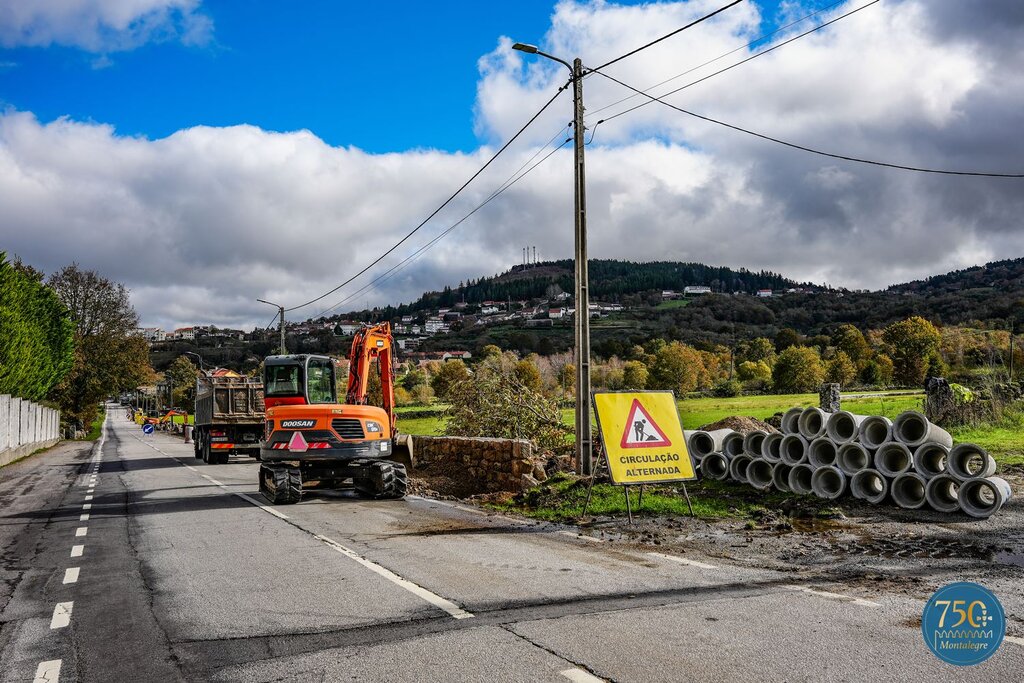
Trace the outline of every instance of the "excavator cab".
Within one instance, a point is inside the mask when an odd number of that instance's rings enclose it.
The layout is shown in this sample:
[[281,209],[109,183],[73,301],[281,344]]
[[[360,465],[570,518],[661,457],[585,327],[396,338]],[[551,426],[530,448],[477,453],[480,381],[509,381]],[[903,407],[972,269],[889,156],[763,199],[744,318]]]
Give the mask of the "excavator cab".
[[[260,491],[272,504],[298,503],[304,489],[335,489],[352,487],[362,494],[379,499],[405,497],[407,476],[404,464],[395,461],[396,449],[402,459],[410,458],[406,440],[396,438],[393,395],[394,363],[390,325],[384,324],[364,328],[356,334],[350,354],[350,372],[345,403],[338,403],[334,360],[328,357],[313,355],[283,355],[266,357],[264,365],[265,438],[261,445]],[[375,365],[380,367],[383,407],[367,405],[368,378]]]

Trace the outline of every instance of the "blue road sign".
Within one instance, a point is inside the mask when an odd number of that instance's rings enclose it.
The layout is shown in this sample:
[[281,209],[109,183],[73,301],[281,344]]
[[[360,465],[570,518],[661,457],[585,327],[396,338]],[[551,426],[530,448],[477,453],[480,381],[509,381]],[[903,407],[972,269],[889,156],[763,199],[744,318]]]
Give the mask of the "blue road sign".
[[142,429],[145,435],[153,434],[155,429],[154,425],[148,423],[143,425]]

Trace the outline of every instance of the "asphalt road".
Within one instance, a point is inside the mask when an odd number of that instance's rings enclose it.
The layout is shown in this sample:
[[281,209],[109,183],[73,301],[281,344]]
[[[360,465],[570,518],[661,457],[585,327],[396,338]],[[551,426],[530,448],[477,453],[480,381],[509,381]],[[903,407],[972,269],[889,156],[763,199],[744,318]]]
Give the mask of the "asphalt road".
[[659,554],[656,549],[580,535],[573,529],[503,517],[458,504],[411,497],[403,501],[373,502],[342,494],[310,496],[297,506],[269,507],[257,493],[255,461],[236,457],[227,465],[206,465],[192,457],[192,446],[166,435],[145,436],[114,407],[100,444],[67,444],[0,470],[0,681],[595,681],[1018,681],[1024,668],[1024,639],[1007,640],[990,661],[964,669],[940,663],[925,647],[918,624],[923,602],[899,594],[875,593],[806,576],[732,566],[698,555]]

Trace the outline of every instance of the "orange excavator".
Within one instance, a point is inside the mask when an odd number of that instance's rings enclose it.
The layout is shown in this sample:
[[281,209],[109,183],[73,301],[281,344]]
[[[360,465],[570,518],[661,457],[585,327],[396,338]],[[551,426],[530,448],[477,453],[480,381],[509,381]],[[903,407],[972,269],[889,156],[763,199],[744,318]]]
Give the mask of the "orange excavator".
[[[266,408],[265,440],[261,444],[260,493],[273,504],[289,504],[299,502],[304,490],[353,488],[361,494],[378,499],[400,499],[406,494],[407,474],[404,464],[394,461],[397,440],[394,404],[394,343],[389,322],[361,328],[355,335],[349,357],[350,367],[345,404],[337,401],[335,362],[330,357],[311,355],[282,355],[266,357],[264,365],[264,397]],[[377,369],[381,373],[382,407],[367,405],[370,374]]]

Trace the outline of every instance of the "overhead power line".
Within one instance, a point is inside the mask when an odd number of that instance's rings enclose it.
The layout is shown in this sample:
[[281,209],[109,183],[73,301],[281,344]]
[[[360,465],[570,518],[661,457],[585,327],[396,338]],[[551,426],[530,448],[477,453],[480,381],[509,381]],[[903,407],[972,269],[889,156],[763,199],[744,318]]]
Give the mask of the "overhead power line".
[[671,32],[663,36],[609,61],[594,69],[599,70],[616,63],[671,37],[709,19],[726,10],[742,2],[744,0],[734,0],[734,1]]
[[386,257],[405,242],[450,203],[503,153],[558,97],[568,86],[568,84],[560,87],[554,95],[479,169],[461,186],[421,222],[393,245],[355,274],[340,284],[317,297],[298,305],[284,309],[288,312],[302,308],[325,298],[350,283],[377,264],[382,258]]
[[465,221],[543,163],[550,157],[570,142],[572,138],[567,138],[538,161],[524,171],[523,170],[561,134],[561,129],[546,145],[542,147],[522,166],[506,180],[503,184],[481,203],[459,220],[408,256],[404,260],[393,266],[359,290],[321,312],[318,317],[321,317],[370,290],[376,288],[376,285],[387,281],[408,265],[416,260]]
[[636,88],[602,72],[596,72],[606,78],[672,109],[692,117],[772,142],[805,152],[836,159],[865,164],[910,171],[925,173],[946,175],[1007,178],[1024,178],[1024,173],[1009,173],[965,171],[925,168],[879,161],[827,152],[777,138],[709,117],[687,110],[667,102],[660,98],[643,92]]
[[[880,0],[872,0],[867,3],[832,19],[769,48],[756,53],[738,62],[693,81],[673,90],[664,93],[659,97],[666,97],[691,87],[735,68],[811,34],[880,2]],[[645,106],[658,98],[651,98],[651,101],[644,102],[605,118],[601,122],[606,122]],[[604,67],[598,67],[589,71],[608,76],[599,70]],[[648,92],[637,90],[637,94],[650,97]]]
[[[645,93],[671,82],[742,50],[749,48],[773,36],[846,2],[848,0],[837,0],[830,5],[822,7],[771,31],[763,34],[752,40],[712,59],[706,61],[660,82],[643,89]],[[589,116],[593,115],[639,96],[635,93],[595,109],[589,110]],[[650,103],[644,101],[645,105]]]

